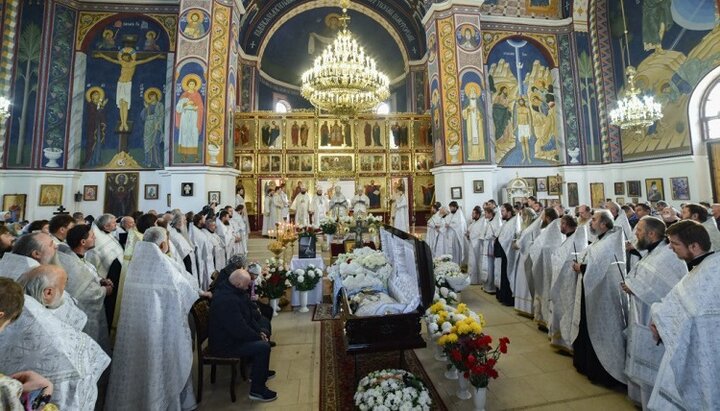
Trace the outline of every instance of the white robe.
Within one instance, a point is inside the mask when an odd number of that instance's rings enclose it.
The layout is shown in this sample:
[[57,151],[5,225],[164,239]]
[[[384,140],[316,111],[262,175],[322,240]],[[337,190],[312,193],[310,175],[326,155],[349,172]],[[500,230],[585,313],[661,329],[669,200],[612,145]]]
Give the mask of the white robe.
[[461,210],[458,210],[454,213],[449,213],[444,217],[446,230],[445,235],[445,254],[452,255],[452,261],[458,264],[462,264],[465,260],[464,240],[465,240],[464,234],[467,230],[467,226],[465,218]]
[[243,216],[234,211],[233,216],[230,220],[233,231],[236,236],[239,237],[240,241],[236,243],[235,248],[237,253],[243,254],[247,254],[247,239],[249,238],[248,231],[248,227]]
[[351,207],[355,216],[360,213],[367,213],[368,208],[370,203],[369,197],[363,193],[363,194],[353,196],[351,200]]
[[295,211],[295,224],[299,226],[306,226],[310,225],[310,221],[309,216],[310,206],[311,202],[310,195],[306,193],[305,194],[299,193],[295,198],[290,208]]
[[396,199],[394,203],[394,227],[405,232],[410,232],[409,219],[409,213],[407,197],[405,194],[400,194]]
[[196,282],[200,284],[196,259],[195,247],[188,239],[174,228],[169,228],[168,231],[170,235],[170,242],[172,242],[175,248],[177,256],[177,261],[181,262],[185,268],[184,259],[190,255],[191,267],[190,273],[196,278]]
[[0,277],[9,278],[16,281],[26,272],[35,267],[39,266],[39,263],[34,259],[21,255],[15,254],[11,252],[6,252],[0,260]]
[[201,289],[208,290],[211,279],[211,275],[217,270],[214,263],[214,257],[212,253],[213,245],[210,239],[204,231],[192,224],[189,226],[189,236],[191,240],[196,246],[198,271],[200,282],[199,284]]
[[483,289],[488,292],[496,292],[496,281],[494,277],[495,273],[494,265],[495,263],[494,248],[496,239],[499,234],[501,227],[501,221],[498,214],[491,220],[486,220],[483,237],[482,250],[482,259],[480,267],[480,276],[484,284]]
[[218,271],[222,270],[226,264],[226,256],[225,245],[222,238],[215,232],[211,232],[205,228],[202,231],[205,233],[210,242],[212,247],[211,252],[211,256],[213,260],[215,269]]
[[[263,214],[262,235],[268,235],[268,230],[275,230],[275,225],[273,209],[273,195],[266,195],[263,206]],[[218,226],[220,223],[218,219]]]
[[550,318],[549,295],[552,279],[552,255],[564,240],[564,236],[560,231],[560,218],[553,221],[544,228],[536,239],[530,252],[530,257],[532,264],[532,268],[528,274],[528,282],[533,300],[533,312],[534,320],[541,324],[547,324]]
[[540,234],[542,219],[538,217],[520,233],[520,237],[517,242],[518,250],[518,257],[516,260],[513,293],[515,305],[515,309],[526,316],[532,316],[532,296],[529,286],[527,272],[532,269],[531,261],[529,258],[529,252],[535,240]]
[[315,195],[312,199],[311,204],[309,210],[312,214],[312,224],[314,228],[319,228],[321,220],[325,218],[327,212],[328,206],[328,199],[323,195]]
[[336,193],[329,201],[329,205],[328,214],[337,220],[339,217],[347,216],[348,212],[348,202],[346,197],[340,193],[340,196]]
[[21,371],[33,370],[54,383],[53,402],[62,410],[93,411],[97,397],[97,383],[102,373],[110,363],[110,359],[96,342],[86,334],[59,320],[33,298],[26,298],[23,311],[18,320],[8,326],[0,335],[0,362],[3,372],[10,374]]
[[198,297],[198,288],[195,279],[174,263],[154,244],[140,241],[136,246],[125,283],[125,302],[122,307],[114,351],[114,361],[121,366],[112,366],[107,394],[106,410],[180,410],[183,395],[192,396],[192,386],[187,387],[193,361],[193,352],[188,317],[191,307]]
[[[507,220],[502,223],[498,236],[498,241],[506,256],[507,262],[506,272],[511,290],[514,288],[515,270],[515,263],[518,256],[518,252],[512,246],[513,241],[516,240],[520,233],[520,218],[516,215]],[[496,257],[494,263],[494,277],[496,289],[501,287],[502,261],[502,257]]]
[[110,337],[113,341],[119,317],[120,309],[122,302],[122,293],[123,285],[129,264],[132,258],[135,244],[143,240],[143,234],[133,228],[128,234],[124,250],[123,260],[121,272],[118,284],[114,284],[114,293],[116,293],[116,303],[111,326]]
[[720,251],[720,230],[718,230],[715,220],[712,216],[704,222],[703,225],[707,230],[709,234],[712,246],[712,250],[716,251]]
[[86,260],[96,267],[99,275],[104,278],[107,278],[108,272],[112,263],[116,260],[122,264],[123,260],[124,250],[116,238],[112,235],[106,233],[94,224],[91,226],[96,238],[94,249],[88,251],[85,256]]
[[682,409],[715,410],[720,409],[720,389],[718,385],[720,378],[720,354],[717,343],[720,326],[720,277],[717,270],[720,265],[720,254],[715,253],[706,258],[680,281],[660,303],[653,304],[651,308],[651,319],[656,326],[665,348],[648,406],[652,410],[669,410]]
[[219,236],[223,243],[225,251],[225,255],[226,261],[236,254],[236,250],[234,234],[230,225],[224,225],[219,219],[218,221],[215,233]]
[[485,280],[481,274],[481,268],[483,257],[483,246],[484,242],[485,226],[487,222],[484,218],[480,218],[477,220],[471,220],[466,230],[467,234],[466,244],[467,256],[468,274],[470,278],[471,284],[481,284]]
[[445,223],[443,217],[437,212],[427,221],[427,227],[426,242],[430,247],[433,257],[438,257],[445,253]]

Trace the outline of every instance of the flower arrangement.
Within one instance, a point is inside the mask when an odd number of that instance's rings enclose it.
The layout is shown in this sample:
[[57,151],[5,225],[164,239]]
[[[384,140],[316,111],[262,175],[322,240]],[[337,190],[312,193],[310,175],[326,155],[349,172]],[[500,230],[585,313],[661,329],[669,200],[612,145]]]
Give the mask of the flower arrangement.
[[452,256],[448,255],[442,255],[433,259],[434,274],[437,287],[447,287],[456,292],[461,291],[469,285],[469,278],[468,274],[463,272],[458,264],[452,261]]
[[259,294],[267,298],[272,299],[279,298],[284,295],[285,290],[291,285],[287,277],[287,269],[282,259],[272,258],[266,261],[266,265],[263,269],[260,276],[256,280],[256,284]]
[[306,267],[287,272],[287,277],[290,283],[299,291],[308,291],[313,290],[320,280],[322,279],[323,271],[311,264]]
[[491,347],[492,339],[489,335],[480,334],[460,339],[461,342],[457,348],[449,352],[449,356],[454,363],[459,362],[463,362],[464,377],[467,378],[474,387],[479,388],[487,387],[491,378],[495,380],[499,376],[495,367],[501,354],[507,354],[507,347],[510,342],[509,338],[505,337],[500,337],[498,345],[494,349]]
[[352,253],[340,254],[335,262],[329,271],[335,276],[339,276],[344,287],[350,292],[364,288],[387,289],[387,282],[392,272],[392,266],[387,259],[383,252],[374,250],[368,247],[365,247],[354,250]]
[[438,282],[438,279],[436,279],[436,284],[433,302],[437,302],[442,301],[450,305],[454,305],[458,303],[458,297],[455,291],[449,285],[446,280],[443,279],[442,282]]
[[316,237],[317,233],[315,228],[311,226],[298,226],[297,229],[297,233],[298,237]]
[[354,396],[355,406],[362,411],[369,410],[417,410],[421,411],[430,410],[432,406],[432,400],[428,390],[420,378],[405,370],[393,369],[385,369],[369,373],[359,382],[357,390]]
[[337,224],[336,220],[330,217],[327,217],[320,220],[320,229],[321,227],[323,233],[326,234],[332,235],[336,233],[337,231]]

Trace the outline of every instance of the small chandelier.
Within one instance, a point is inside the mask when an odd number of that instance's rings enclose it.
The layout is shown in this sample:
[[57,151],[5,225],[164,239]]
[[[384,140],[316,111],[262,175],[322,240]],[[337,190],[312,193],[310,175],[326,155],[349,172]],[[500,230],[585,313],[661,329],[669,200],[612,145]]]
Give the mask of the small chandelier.
[[348,0],[341,0],[342,14],[339,19],[341,23],[341,29],[333,44],[329,45],[320,56],[315,59],[312,68],[303,73],[301,93],[312,105],[321,110],[340,116],[344,119],[356,114],[372,110],[389,97],[389,79],[385,74],[377,70],[375,60],[365,53],[348,29],[349,16],[347,14]]
[[9,117],[10,113],[11,100],[3,96],[0,96],[0,122],[3,122]]
[[617,107],[610,112],[610,122],[624,130],[633,130],[637,134],[642,134],[644,129],[650,126],[663,117],[661,104],[656,102],[652,96],[646,95],[640,96],[640,92],[635,83],[636,69],[630,64],[630,53],[628,41],[628,34],[624,9],[624,1],[621,0],[621,6],[623,18],[625,40],[627,56],[627,66],[625,70],[626,78],[624,97],[617,102]]

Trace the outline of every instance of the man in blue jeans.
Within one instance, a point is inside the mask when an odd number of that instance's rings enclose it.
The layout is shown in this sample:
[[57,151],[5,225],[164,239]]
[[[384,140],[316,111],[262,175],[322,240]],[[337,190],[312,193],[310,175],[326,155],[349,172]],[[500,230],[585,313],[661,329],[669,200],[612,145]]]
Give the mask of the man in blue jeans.
[[272,401],[277,399],[277,393],[267,388],[266,381],[275,376],[275,371],[269,370],[270,345],[268,337],[253,315],[253,307],[248,290],[251,280],[249,273],[243,269],[237,269],[231,273],[227,281],[220,282],[213,292],[213,296],[210,306],[210,313],[208,329],[209,347],[210,355],[221,357],[250,357],[252,361],[250,399],[260,401]]

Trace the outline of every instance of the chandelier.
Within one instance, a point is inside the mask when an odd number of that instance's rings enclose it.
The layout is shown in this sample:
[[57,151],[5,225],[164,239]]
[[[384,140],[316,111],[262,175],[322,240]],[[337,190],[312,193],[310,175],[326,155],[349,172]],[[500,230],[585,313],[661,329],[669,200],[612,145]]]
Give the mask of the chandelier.
[[628,34],[625,16],[624,5],[624,1],[621,0],[621,8],[623,17],[625,41],[625,47],[627,54],[627,66],[625,70],[626,80],[625,90],[623,98],[619,100],[615,109],[611,110],[610,115],[611,123],[619,127],[624,130],[634,130],[636,134],[642,134],[645,129],[663,117],[661,104],[656,102],[653,97],[648,95],[640,96],[640,92],[635,83],[636,69],[630,64],[630,53],[628,39]]
[[3,122],[9,117],[11,101],[7,98],[3,96],[0,96],[0,122]]
[[303,73],[301,93],[312,105],[321,110],[340,116],[344,119],[356,114],[372,110],[389,97],[389,79],[385,74],[377,70],[375,60],[365,53],[348,29],[347,24],[350,19],[347,14],[348,0],[341,0],[342,14],[340,18],[341,29],[335,41],[324,50],[321,56],[316,58],[312,68]]

